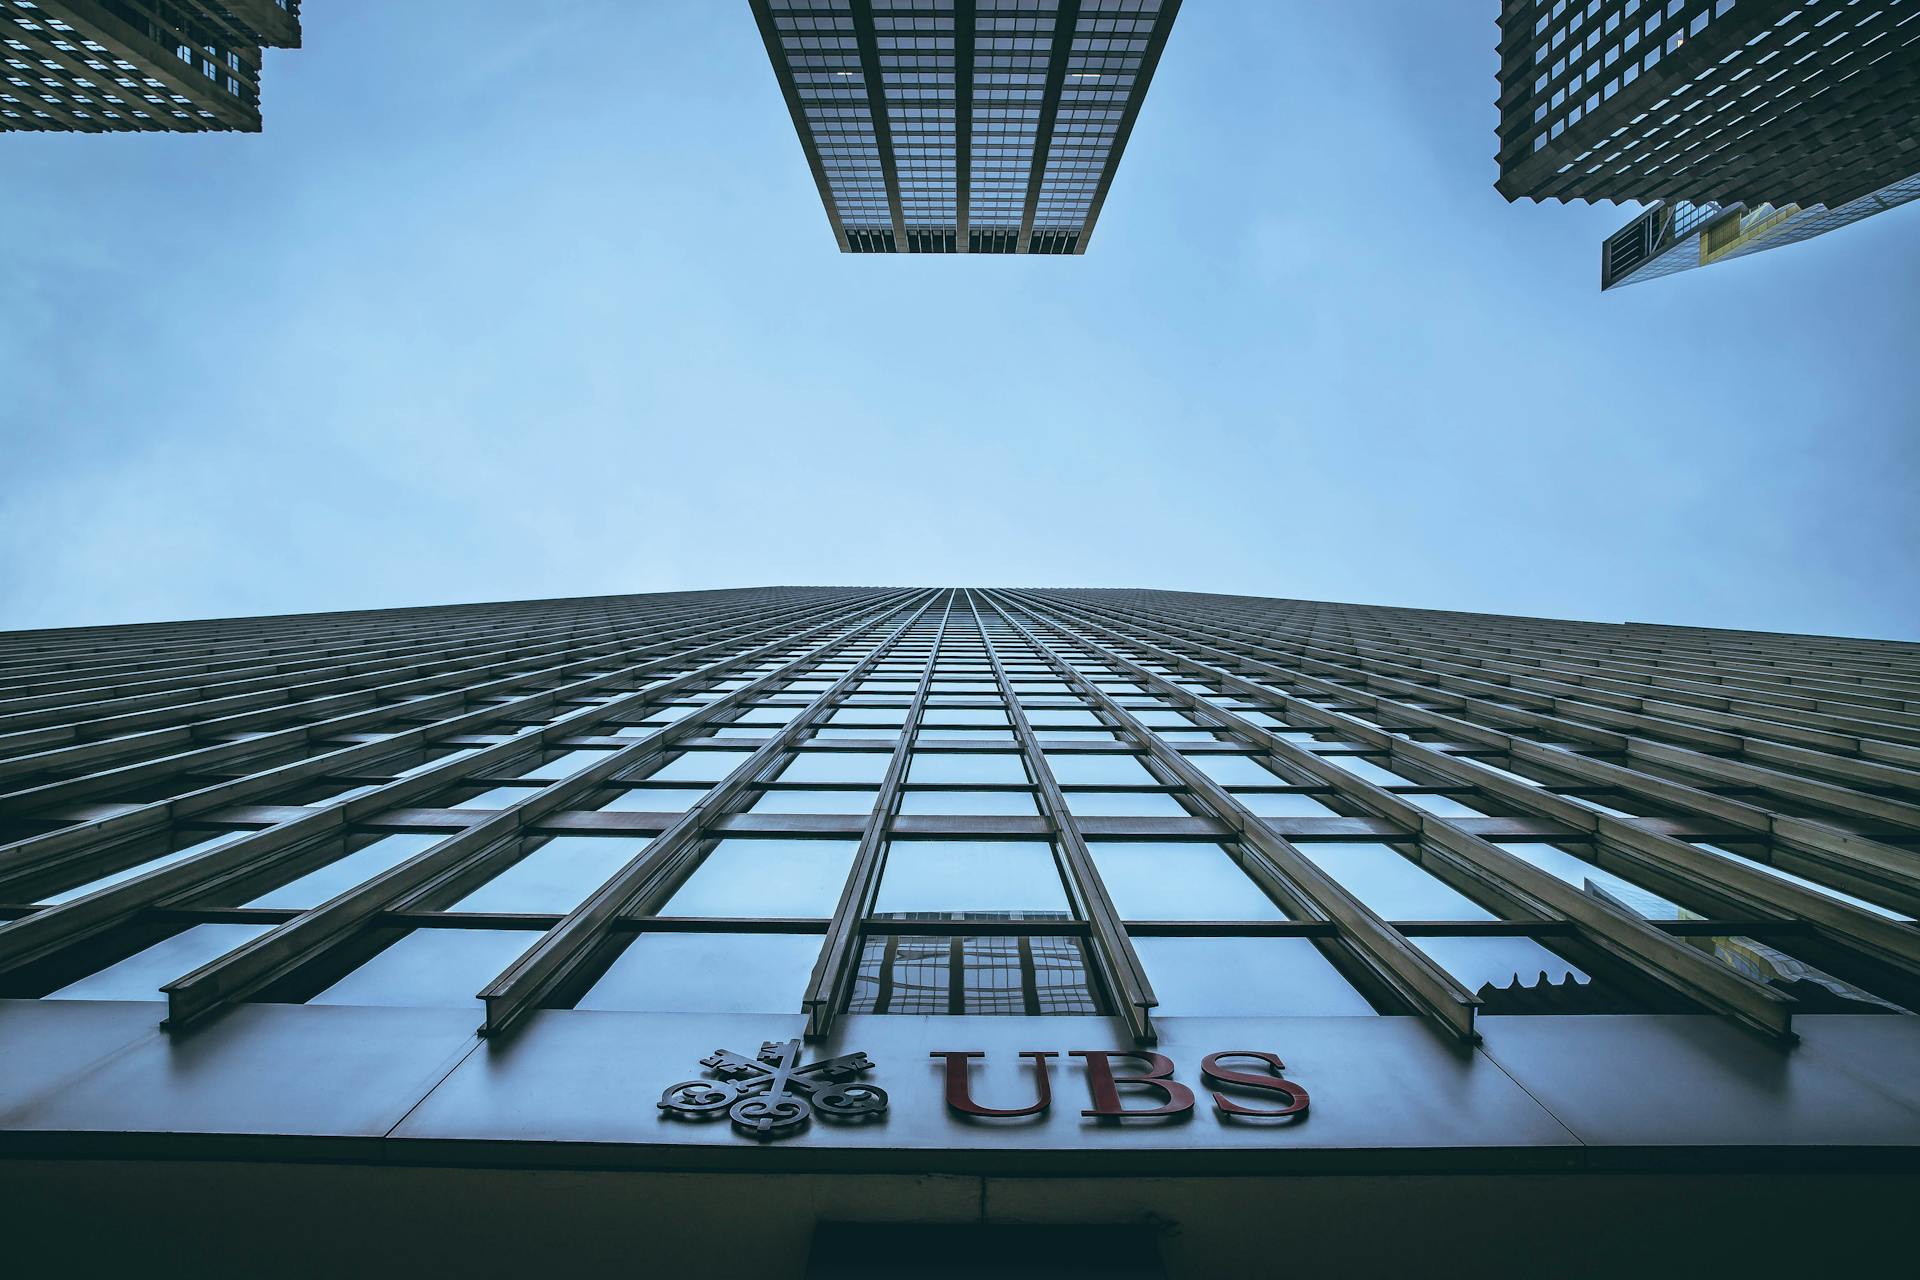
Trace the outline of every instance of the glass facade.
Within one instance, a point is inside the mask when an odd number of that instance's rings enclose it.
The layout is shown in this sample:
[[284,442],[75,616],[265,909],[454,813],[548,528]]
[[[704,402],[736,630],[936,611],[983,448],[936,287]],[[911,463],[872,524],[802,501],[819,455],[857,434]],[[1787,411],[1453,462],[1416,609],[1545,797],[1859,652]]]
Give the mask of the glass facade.
[[[162,1001],[183,1022],[236,1002],[472,1008],[490,1031],[509,1029],[539,1009],[802,1013],[818,1035],[848,1014],[1106,1015],[1146,1038],[1156,1018],[1238,1016],[1418,1017],[1469,1036],[1476,1016],[1642,1012],[1713,1014],[1784,1032],[1793,1010],[1886,1014],[1914,1008],[1920,802],[1897,704],[1920,691],[1920,648],[1894,643],[1571,623],[1171,593],[936,589],[771,589],[53,633],[0,646],[0,662],[22,686],[60,674],[65,693],[14,717],[63,727],[65,746],[1,760],[0,995],[25,998]],[[329,698],[265,700],[185,751],[124,730],[113,696],[128,668],[142,671],[141,728],[196,722],[208,691],[207,653],[228,679],[410,688],[409,696],[345,711]]]
[[752,0],[754,11],[840,247],[849,252],[1083,253],[1179,7],[1179,0]]

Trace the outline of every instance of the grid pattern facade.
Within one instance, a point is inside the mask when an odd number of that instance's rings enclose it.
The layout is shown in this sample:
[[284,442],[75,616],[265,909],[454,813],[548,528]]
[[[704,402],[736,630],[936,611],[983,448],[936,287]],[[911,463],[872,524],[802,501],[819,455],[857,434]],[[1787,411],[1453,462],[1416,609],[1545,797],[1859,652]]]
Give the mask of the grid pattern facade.
[[1900,1014],[1920,995],[1920,645],[1138,591],[777,588],[5,634],[0,646],[0,998],[149,1000],[175,1026],[248,1002],[472,1007],[483,1032],[503,1032],[539,1008],[805,1014],[816,1038],[845,1013],[1108,1014],[1149,1042],[1155,1016],[1410,1015],[1471,1040],[1477,1014],[1664,1012],[1718,1015],[1784,1039],[1795,1011]]
[[1913,0],[1557,0],[1505,0],[1501,11],[1498,188],[1508,199],[1655,200],[1838,207],[1920,172],[1920,2]]
[[236,131],[260,131],[260,79],[262,46],[299,44],[299,0],[0,0],[0,62],[4,62],[4,80],[0,82],[0,131]]
[[752,0],[753,8],[839,244],[847,252],[1083,253],[1177,11],[1180,0]]

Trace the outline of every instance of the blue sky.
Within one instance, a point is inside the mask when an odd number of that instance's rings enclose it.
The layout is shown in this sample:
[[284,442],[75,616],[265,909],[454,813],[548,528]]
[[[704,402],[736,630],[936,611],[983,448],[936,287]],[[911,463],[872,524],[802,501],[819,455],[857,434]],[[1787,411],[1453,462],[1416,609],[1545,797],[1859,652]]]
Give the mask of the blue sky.
[[1529,614],[1920,637],[1920,207],[1907,207],[1806,245],[1600,296],[1597,242],[1628,217],[1615,207],[1508,205],[1494,193],[1495,0],[1189,0],[1174,33],[1088,256],[1073,259],[848,257],[837,253],[745,0],[320,0],[307,6],[305,49],[268,53],[263,136],[0,136],[0,628],[793,582],[1134,585]]

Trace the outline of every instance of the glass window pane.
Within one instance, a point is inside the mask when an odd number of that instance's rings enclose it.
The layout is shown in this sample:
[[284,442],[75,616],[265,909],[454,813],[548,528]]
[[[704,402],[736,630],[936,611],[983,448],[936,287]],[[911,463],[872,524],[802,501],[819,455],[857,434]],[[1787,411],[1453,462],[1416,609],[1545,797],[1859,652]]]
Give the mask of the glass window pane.
[[1298,846],[1302,852],[1381,917],[1390,920],[1484,920],[1496,917],[1394,849],[1381,843],[1309,843]]
[[318,905],[369,880],[447,838],[446,833],[401,833],[384,837],[276,888],[244,905],[252,907],[305,910]]
[[1268,786],[1287,782],[1264,767],[1250,755],[1197,753],[1187,757],[1199,769],[1221,785]]
[[307,1003],[423,1007],[461,1007],[481,1004],[475,995],[539,940],[540,934],[530,931],[425,928],[409,932]]
[[877,785],[884,778],[891,756],[885,752],[833,750],[800,751],[778,776],[779,781],[787,783],[861,783]]
[[601,812],[647,812],[676,813],[690,809],[708,794],[708,788],[658,788],[635,788],[618,794],[598,807]]
[[1295,792],[1236,792],[1235,797],[1253,814],[1264,817],[1336,817],[1340,815],[1312,795]]
[[1500,848],[1595,896],[1649,919],[1677,920],[1687,916],[1679,906],[1660,896],[1556,846],[1542,843],[1501,843]]
[[83,897],[133,878],[179,862],[250,833],[242,831],[229,831],[190,843],[178,849],[102,876],[72,888],[42,897],[39,902],[52,905],[57,905]]
[[1175,797],[1165,792],[1149,791],[1071,791],[1064,793],[1070,811],[1077,816],[1087,817],[1110,816],[1170,817],[1191,816]]
[[1413,780],[1393,772],[1360,755],[1338,755],[1322,757],[1328,762],[1363,780],[1385,787],[1412,785],[1420,785]]
[[163,1000],[159,987],[189,973],[268,932],[272,926],[244,924],[203,924],[190,928],[49,994],[48,999],[137,1000]]
[[865,940],[848,1007],[853,1013],[912,1014],[1013,1015],[1037,1016],[1100,1013],[1081,943],[1075,938],[980,936],[935,937],[871,936]]
[[899,812],[903,815],[961,815],[1038,816],[1038,808],[1032,791],[969,791],[910,789],[903,792]]
[[1029,781],[1020,756],[1012,753],[944,753],[915,751],[907,778],[918,784],[997,784],[1024,785]]
[[1437,816],[1475,818],[1487,816],[1484,811],[1469,805],[1459,798],[1451,795],[1416,794],[1404,794],[1402,798],[1412,805]]
[[1158,1012],[1163,1016],[1372,1016],[1374,1010],[1309,939],[1257,937],[1145,937],[1132,940],[1160,1002]]
[[1543,982],[1555,984],[1592,982],[1590,976],[1533,939],[1524,937],[1424,937],[1411,940],[1470,991],[1486,996],[1485,988],[1533,987]]
[[1219,844],[1199,842],[1094,841],[1089,844],[1096,866],[1123,920],[1251,920],[1284,918],[1284,914],[1255,884]]
[[650,780],[669,782],[718,782],[751,757],[751,751],[688,751],[673,759],[649,776]]
[[799,1012],[806,985],[823,942],[819,935],[744,933],[641,933],[617,958],[575,1007],[582,1009],[660,1012],[782,1014]]
[[1064,786],[1109,787],[1113,786],[1158,785],[1158,780],[1141,764],[1138,756],[1122,752],[1082,753],[1048,752],[1046,760],[1057,781]]
[[586,769],[607,759],[611,752],[603,749],[577,749],[565,753],[553,759],[521,771],[517,776],[530,779],[555,780],[566,777]]
[[651,842],[645,837],[629,837],[564,835],[553,837],[459,900],[449,910],[461,912],[498,912],[568,914]]
[[757,814],[835,814],[864,815],[870,813],[878,794],[873,790],[829,790],[773,789],[765,792],[753,803],[748,811]]
[[735,838],[721,840],[659,911],[666,916],[765,918],[770,917],[831,917],[842,891],[858,842],[848,840],[769,839]]
[[876,913],[923,912],[1066,912],[1068,904],[1049,843],[1038,841],[934,841],[894,841],[890,847],[875,908]]

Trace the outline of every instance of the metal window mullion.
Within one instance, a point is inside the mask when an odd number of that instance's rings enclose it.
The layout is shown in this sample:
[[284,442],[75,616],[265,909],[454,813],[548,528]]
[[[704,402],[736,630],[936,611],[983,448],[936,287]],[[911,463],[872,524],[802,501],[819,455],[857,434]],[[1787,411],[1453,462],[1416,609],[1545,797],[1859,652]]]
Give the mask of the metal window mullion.
[[[1422,811],[1337,767],[1097,644],[1094,648],[1162,693],[1205,715],[1209,720],[1324,778],[1332,787],[1372,808],[1413,824],[1421,840],[1429,840],[1472,865],[1509,892],[1545,905],[1552,913],[1577,922],[1590,937],[1644,973],[1765,1034],[1782,1038],[1791,1036],[1791,1000],[1654,929],[1642,919],[1583,892],[1457,825],[1456,821]],[[1130,638],[1164,660],[1224,684],[1239,679],[1220,669]],[[1410,743],[1416,758],[1441,754]],[[1299,700],[1276,691],[1268,695],[1296,705]],[[1111,631],[1099,623],[1085,622],[1096,631]]]
[[970,253],[973,93],[977,29],[975,0],[953,0],[955,106],[954,110],[956,253]]
[[[1236,657],[1236,662],[1338,697],[1363,697],[1375,710],[1389,710],[1413,722],[1499,747],[1515,757],[1627,791],[1636,796],[1745,827],[1764,837],[1772,834],[1792,847],[1812,847],[1832,863],[1869,882],[1882,882],[1902,894],[1920,894],[1920,878],[1894,848],[1822,827],[1833,835],[1825,841],[1812,840],[1814,824],[1797,829],[1798,841],[1780,833],[1781,815],[1606,762],[1581,756],[1371,694],[1361,695],[1316,678]],[[1223,669],[1206,668],[1217,673],[1224,685],[1284,703],[1293,714],[1388,752],[1391,757],[1485,791],[1522,810],[1592,832],[1633,833],[1663,842],[1668,838],[1571,800],[1512,780],[1467,757],[1454,756],[1402,739],[1347,715],[1299,701],[1282,691],[1237,678]],[[1902,955],[1904,935],[1889,937],[1883,917],[1839,903],[1870,949]],[[1713,882],[1736,895],[1747,895],[1749,882],[1738,865],[1721,860],[1735,878],[1729,883]],[[1298,748],[1284,743],[1280,754],[1290,757]],[[1683,843],[1672,840],[1669,851]]]
[[[0,968],[11,966],[110,925],[144,907],[195,888],[199,884],[312,839],[336,832],[409,798],[544,746],[549,739],[569,736],[577,723],[594,723],[625,708],[706,678],[709,674],[791,642],[790,621],[776,626],[782,638],[623,698],[562,717],[524,735],[468,755],[453,756],[433,769],[398,779],[375,792],[325,806],[199,854],[0,927]],[[78,829],[62,829],[38,840],[66,839],[56,852],[64,852],[123,820],[157,813],[157,826],[168,827],[183,814],[176,799]],[[732,703],[732,694],[614,755],[635,760],[659,743],[683,737],[685,727]],[[338,756],[367,752],[376,757],[393,752],[392,741],[344,749]],[[437,845],[387,873],[392,876],[436,856]],[[473,828],[448,839],[461,840],[472,834]],[[833,625],[831,620],[810,629],[810,633]],[[287,767],[307,770],[311,761]],[[690,654],[719,646],[697,646]],[[23,841],[10,848],[17,850],[33,841]],[[819,610],[806,610],[799,616],[811,616]]]
[[1049,65],[1035,131],[1035,138],[1016,253],[1028,254],[1054,130],[1079,14],[1080,0],[1057,0]]
[[890,110],[872,13],[872,0],[849,0],[849,9],[858,49],[877,153],[885,185],[897,252],[909,252],[909,246],[896,161],[892,144]]
[[[481,1033],[494,1036],[507,1030],[525,1016],[590,953],[618,917],[632,909],[650,910],[645,901],[664,885],[676,883],[691,866],[686,853],[697,844],[702,830],[750,783],[757,780],[824,711],[831,708],[930,608],[937,593],[928,592],[892,608],[913,608],[915,613],[872,649],[867,657],[838,679],[626,865],[550,930],[512,965],[477,994],[486,1007]],[[853,641],[851,632],[789,664],[789,668],[815,664],[825,654]]]
[[[1051,655],[1082,693],[1124,728],[1246,844],[1251,844],[1268,864],[1249,863],[1243,850],[1243,864],[1263,872],[1255,878],[1293,913],[1332,921],[1342,942],[1382,985],[1396,992],[1456,1038],[1471,1041],[1477,1036],[1472,1023],[1478,999],[1261,819],[1070,664],[1058,659],[1051,647],[1003,610],[1003,615],[1042,652]],[[1055,623],[1036,619],[1058,634],[1071,635]]]
[[[169,998],[168,1025],[176,1027],[241,998],[306,961],[324,947],[356,930],[370,917],[397,904],[466,861],[484,859],[499,843],[528,833],[546,814],[565,808],[570,800],[672,746],[704,721],[735,706],[846,640],[836,637],[756,680],[582,771],[535,791],[527,798],[438,843],[384,873],[161,988]],[[723,670],[798,639],[850,621],[855,626],[894,607],[900,596],[888,595],[880,605],[854,615],[837,614],[820,623],[714,665]],[[711,678],[704,670],[668,683]]]
[[[173,826],[180,820],[229,806],[248,797],[347,766],[426,746],[528,710],[545,710],[564,696],[595,690],[608,682],[631,679],[739,643],[735,636],[657,658],[628,669],[527,695],[510,703],[478,708],[431,726],[422,726],[381,742],[358,744],[251,776],[149,804],[99,820],[27,838],[0,849],[0,879],[33,873],[78,851],[96,847],[103,855],[120,842]],[[343,802],[349,822],[423,792],[427,780],[443,782],[484,762],[516,757],[522,751],[571,734],[575,726],[592,724],[702,677],[697,673],[664,682],[611,702],[579,709],[497,747],[449,759],[439,768],[401,778],[374,794]],[[418,704],[400,703],[393,708],[355,714],[344,720],[363,726],[416,713]],[[200,863],[197,858],[152,873],[169,879]],[[786,620],[811,616],[834,605],[808,603]],[[323,825],[332,805],[297,820]],[[201,856],[225,859],[240,841]],[[107,893],[146,883],[145,876],[101,892]],[[480,691],[471,689],[442,696],[469,700]],[[516,684],[527,677],[507,676],[493,686]],[[6,934],[0,931],[0,963],[4,963]],[[785,622],[761,630],[779,631]]]
[[917,738],[956,598],[951,589],[946,595],[942,615],[927,660],[903,720],[902,729],[865,825],[801,1004],[807,1019],[806,1039],[816,1042],[828,1036],[850,992],[863,950],[865,920],[882,874],[893,818]]
[[[351,723],[363,727],[420,714],[420,700],[401,700],[346,713],[332,719],[292,727],[241,742],[214,744],[55,782],[0,796],[0,812],[33,811],[64,801],[83,799],[104,789],[132,785],[221,763],[306,745]],[[487,668],[498,676],[480,685],[457,686],[431,698],[447,698],[465,702],[495,693],[507,692],[531,680],[559,678],[572,671],[663,649],[671,649],[671,642],[656,641],[570,661],[548,668],[517,674],[512,669],[522,661],[507,657]],[[498,709],[539,707],[563,694],[575,697],[673,659],[670,653],[619,671],[530,694]],[[375,691],[390,698],[406,690],[409,682]],[[695,635],[712,635],[694,626],[672,629]],[[683,656],[719,646],[711,643],[680,652]],[[0,860],[4,860],[12,846],[0,849]]]
[[1059,869],[1074,899],[1091,927],[1094,956],[1132,1034],[1138,1043],[1152,1043],[1157,1039],[1150,1013],[1158,1002],[1148,977],[1035,734],[1009,680],[994,643],[969,592],[967,598],[999,691],[1035,784],[1043,816],[1057,842]]

